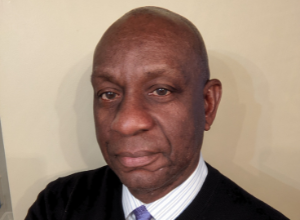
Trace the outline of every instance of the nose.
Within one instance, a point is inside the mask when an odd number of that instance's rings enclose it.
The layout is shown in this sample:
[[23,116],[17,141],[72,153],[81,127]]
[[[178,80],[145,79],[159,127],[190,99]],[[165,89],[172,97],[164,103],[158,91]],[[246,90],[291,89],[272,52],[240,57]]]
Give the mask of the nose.
[[121,134],[127,136],[132,136],[142,132],[150,130],[154,125],[154,121],[152,117],[149,113],[147,108],[145,108],[141,100],[139,100],[136,98],[126,98],[120,104],[119,108],[115,117],[111,125],[112,130],[116,131]]

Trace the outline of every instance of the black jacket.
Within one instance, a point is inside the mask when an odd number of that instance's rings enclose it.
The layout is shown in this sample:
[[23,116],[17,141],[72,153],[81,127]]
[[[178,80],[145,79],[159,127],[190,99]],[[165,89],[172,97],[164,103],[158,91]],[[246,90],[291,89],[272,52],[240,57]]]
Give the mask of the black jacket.
[[[124,215],[122,205],[122,184],[119,179],[115,174],[107,165],[103,167],[95,170],[77,173],[63,178],[60,178],[55,181],[50,183],[39,195],[36,201],[29,210],[26,220],[113,220],[124,219]],[[199,193],[190,205],[178,216],[177,220],[251,220],[283,220],[287,219],[286,217],[266,204],[249,194],[214,168],[207,164],[208,170],[208,174],[204,183]]]

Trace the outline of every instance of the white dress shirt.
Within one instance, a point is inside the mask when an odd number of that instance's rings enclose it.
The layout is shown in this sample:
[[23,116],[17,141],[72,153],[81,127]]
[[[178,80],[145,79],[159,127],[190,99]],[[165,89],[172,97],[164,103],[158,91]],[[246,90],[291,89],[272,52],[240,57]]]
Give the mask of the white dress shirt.
[[144,205],[153,218],[151,220],[172,220],[179,216],[187,207],[193,200],[199,192],[204,182],[208,172],[207,166],[206,166],[201,154],[200,155],[200,159],[197,167],[194,172],[190,175],[188,179],[186,180],[180,185],[163,197],[151,203],[145,204],[133,196],[125,185],[123,185],[122,192],[122,203],[125,216],[125,220],[136,220],[135,216],[132,211],[138,207]]

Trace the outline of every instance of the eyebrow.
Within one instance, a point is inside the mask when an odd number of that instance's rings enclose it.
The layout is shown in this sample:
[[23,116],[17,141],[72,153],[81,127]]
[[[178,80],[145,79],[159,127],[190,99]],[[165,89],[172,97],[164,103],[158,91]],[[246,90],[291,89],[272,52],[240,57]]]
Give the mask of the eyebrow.
[[101,78],[105,80],[106,81],[112,82],[115,83],[117,82],[116,78],[111,74],[109,72],[105,71],[99,71],[95,70],[97,71],[94,70],[91,75],[91,81],[93,81],[93,79]]
[[174,79],[175,78],[181,78],[185,85],[187,82],[187,78],[183,72],[182,71],[178,71],[178,69],[174,68],[170,68],[166,69],[162,68],[157,68],[159,69],[155,69],[148,71],[145,72],[147,78],[150,79],[154,79],[159,77],[168,76]]
[[166,71],[167,73],[168,71],[164,69],[156,69],[154,70],[146,71],[145,73],[146,77],[152,79],[152,78],[156,78],[160,76],[166,75]]
[[[152,69],[148,68],[151,70],[144,71],[144,76],[149,80],[154,79],[160,77],[167,76],[171,76],[172,78],[176,78],[180,76],[183,77],[184,81],[186,81],[184,74],[182,72],[178,71],[174,68],[175,69],[171,68],[166,69],[164,68],[154,68]],[[117,83],[117,80],[115,76],[108,71],[98,70],[97,69],[93,71],[91,75],[91,82],[93,79],[100,78],[113,83]],[[173,73],[177,73],[178,74],[171,74]]]

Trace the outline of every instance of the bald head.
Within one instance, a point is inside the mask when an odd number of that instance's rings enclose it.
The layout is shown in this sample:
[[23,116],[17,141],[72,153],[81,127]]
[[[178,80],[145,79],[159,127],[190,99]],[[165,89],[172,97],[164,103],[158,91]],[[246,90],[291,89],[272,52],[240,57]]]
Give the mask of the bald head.
[[[124,15],[109,27],[102,37],[95,50],[95,57],[98,57],[99,53],[105,54],[109,56],[109,53],[113,51],[124,50],[123,46],[128,47],[131,43],[135,46],[145,46],[145,38],[149,41],[156,42],[154,41],[160,42],[155,49],[160,49],[161,45],[171,45],[177,54],[185,53],[188,59],[193,61],[196,68],[193,72],[196,74],[201,75],[201,80],[204,85],[209,80],[209,71],[207,54],[204,42],[197,28],[187,19],[180,15],[165,9],[157,7],[150,6],[133,9]],[[113,47],[117,50],[112,50]]]

